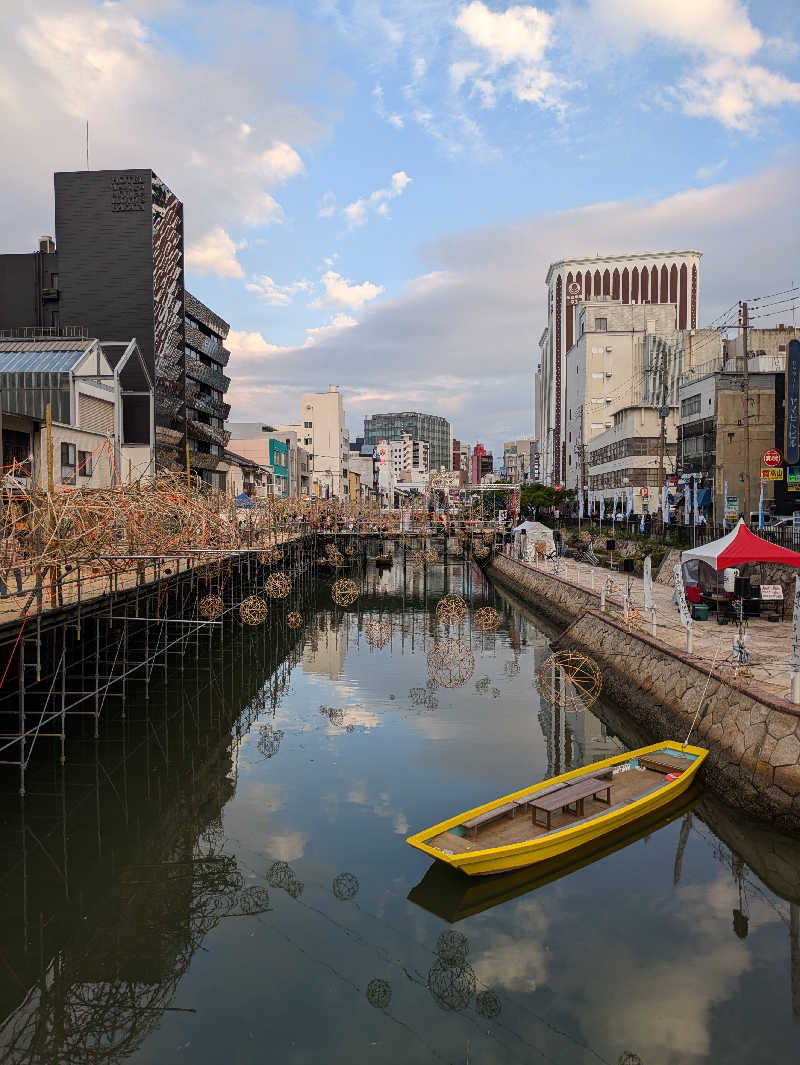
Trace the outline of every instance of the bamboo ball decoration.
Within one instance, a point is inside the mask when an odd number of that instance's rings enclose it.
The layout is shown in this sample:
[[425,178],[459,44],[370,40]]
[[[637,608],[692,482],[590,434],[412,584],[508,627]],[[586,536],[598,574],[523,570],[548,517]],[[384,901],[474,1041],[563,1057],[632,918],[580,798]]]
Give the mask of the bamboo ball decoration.
[[277,861],[272,864],[267,872],[266,878],[270,886],[286,891],[293,898],[298,898],[302,893],[305,884],[297,879],[296,875],[286,861]]
[[483,1017],[488,1020],[493,1020],[501,1013],[501,1004],[497,995],[489,989],[476,995],[475,1004],[476,1011]]
[[473,617],[473,626],[481,632],[491,632],[497,630],[500,620],[500,615],[498,611],[491,607],[481,607],[475,613]]
[[349,557],[355,555],[355,547],[352,545],[347,545],[344,549],[344,554]]
[[240,891],[236,899],[240,913],[248,916],[269,911],[269,895],[267,889],[257,885],[253,885]]
[[538,671],[537,676],[541,693],[552,704],[566,710],[580,710],[587,709],[595,703],[601,692],[603,679],[601,670],[595,661],[577,650],[563,650],[550,655],[542,664]]
[[415,549],[407,553],[407,559],[412,565],[419,566],[425,565],[425,553],[423,550]]
[[482,560],[487,559],[490,553],[490,549],[487,545],[479,544],[474,547],[473,552],[475,558]]
[[296,611],[292,611],[286,614],[286,624],[289,629],[299,629],[302,625],[302,615]]
[[471,650],[468,645],[458,640],[447,638],[435,642],[427,656],[427,669],[431,678],[437,685],[447,688],[460,687],[468,681],[474,672],[475,660]]
[[542,540],[534,542],[534,549],[535,557],[540,560],[545,558],[547,554],[547,542]]
[[439,958],[448,965],[457,965],[465,963],[469,948],[469,939],[462,933],[450,930],[441,933],[437,940],[436,953]]
[[423,551],[424,561],[427,564],[435,564],[439,562],[439,556],[438,552],[434,547]]
[[287,598],[291,590],[291,581],[285,574],[276,572],[269,575],[265,583],[265,590],[270,598],[277,599]]
[[338,899],[343,901],[347,901],[353,898],[357,895],[359,888],[359,882],[356,876],[350,873],[346,872],[336,876],[333,881],[332,888],[334,896]]
[[255,626],[261,624],[266,620],[269,610],[267,602],[258,596],[249,596],[242,601],[239,607],[239,613],[241,621],[248,625]]
[[390,623],[379,621],[372,621],[366,626],[365,633],[367,641],[371,647],[376,647],[381,649],[389,643],[392,633],[392,629]]
[[391,1001],[391,988],[388,982],[380,979],[372,979],[367,986],[366,993],[367,1000],[374,1008],[383,1009],[388,1007]]
[[211,620],[215,618],[222,612],[224,604],[221,596],[213,594],[209,594],[200,599],[198,606],[198,612],[201,617]]
[[334,567],[340,567],[345,564],[345,559],[342,553],[337,549],[335,548],[327,553],[327,560],[330,565]]
[[436,616],[438,621],[446,624],[457,623],[463,620],[467,615],[468,610],[467,605],[463,598],[455,594],[448,594],[438,601],[436,608]]
[[327,565],[328,561],[327,556],[321,555],[316,559],[317,565],[322,566]]
[[335,581],[331,593],[333,601],[338,605],[344,607],[352,605],[357,600],[359,593],[359,589],[357,583],[351,579],[343,579]]
[[438,958],[428,973],[428,987],[433,998],[442,1009],[452,1011],[461,1011],[469,1005],[475,993],[477,981],[474,970],[468,963],[449,965]]
[[257,553],[257,557],[260,562],[267,565],[278,562],[282,559],[282,551],[276,546],[271,546]]
[[270,725],[266,725],[261,728],[257,745],[257,749],[262,756],[268,759],[279,753],[281,740],[284,738],[284,731],[275,729]]
[[494,543],[495,536],[494,532],[490,531],[485,531],[483,534],[483,538],[485,543],[490,545]]

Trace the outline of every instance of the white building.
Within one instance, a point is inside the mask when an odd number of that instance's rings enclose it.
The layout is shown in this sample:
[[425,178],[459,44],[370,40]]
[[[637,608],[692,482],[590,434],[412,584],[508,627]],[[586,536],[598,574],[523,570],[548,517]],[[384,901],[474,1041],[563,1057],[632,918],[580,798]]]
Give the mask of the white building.
[[389,456],[392,467],[396,475],[403,471],[409,471],[420,474],[427,473],[430,469],[430,444],[424,441],[413,440],[410,434],[404,433],[402,439],[389,441]]
[[567,471],[567,413],[569,408],[571,383],[566,368],[567,355],[579,336],[578,321],[581,306],[590,301],[594,304],[606,301],[622,304],[672,304],[675,308],[675,330],[697,328],[699,300],[699,266],[702,252],[686,250],[560,260],[549,266],[545,281],[548,288],[547,324],[540,338],[540,357],[535,390],[536,431],[541,447],[541,480],[549,484],[562,483]]
[[301,428],[303,445],[311,456],[311,494],[323,498],[339,497],[346,498],[349,494],[348,468],[349,454],[349,432],[345,427],[345,415],[341,396],[336,385],[330,385],[326,393],[305,393],[301,399]]
[[531,436],[511,441],[504,442],[504,448],[503,465],[507,479],[516,484],[528,483],[533,480],[534,457],[537,447],[535,440]]

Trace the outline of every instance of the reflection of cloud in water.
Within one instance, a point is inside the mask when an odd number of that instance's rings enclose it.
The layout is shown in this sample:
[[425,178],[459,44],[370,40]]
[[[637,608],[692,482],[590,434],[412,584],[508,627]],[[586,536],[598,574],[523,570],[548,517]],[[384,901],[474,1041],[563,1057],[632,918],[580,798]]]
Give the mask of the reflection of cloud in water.
[[492,986],[501,986],[512,991],[533,991],[547,981],[549,953],[543,942],[549,931],[549,921],[541,904],[532,899],[524,899],[517,904],[514,911],[515,935],[497,934],[493,935],[490,947],[474,957],[474,964],[482,983]]
[[370,809],[375,816],[392,820],[393,830],[396,834],[405,835],[408,831],[408,819],[404,813],[393,810],[391,806],[391,796],[387,793],[380,793],[375,802],[368,797],[365,782],[357,782],[348,793],[347,800],[352,803]]
[[265,852],[271,859],[287,862],[295,861],[303,856],[308,836],[305,832],[297,830],[281,834],[269,836],[265,844]]
[[[643,1060],[675,1065],[706,1061],[711,1049],[711,1022],[716,1008],[734,997],[737,984],[752,962],[747,943],[736,938],[732,928],[732,913],[739,903],[737,886],[724,871],[715,880],[679,889],[674,921],[684,924],[687,932],[670,937],[678,956],[667,948],[660,956],[648,947],[647,939],[614,942],[614,962],[605,979],[580,985],[580,995],[586,1003],[581,1016],[589,1043],[607,1042],[609,1035],[609,1017],[613,1017],[613,1031],[628,1047],[635,1047]],[[779,920],[779,915],[763,902],[750,905],[751,920],[756,924]],[[601,945],[582,943],[581,963],[592,958]]]

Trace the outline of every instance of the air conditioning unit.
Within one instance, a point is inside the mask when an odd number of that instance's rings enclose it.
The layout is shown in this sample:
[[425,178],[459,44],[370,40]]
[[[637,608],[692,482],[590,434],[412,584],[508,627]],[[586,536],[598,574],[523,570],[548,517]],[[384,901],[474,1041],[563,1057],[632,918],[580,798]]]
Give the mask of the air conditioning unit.
[[606,378],[611,378],[612,376],[612,371],[607,371],[605,374]]
[[610,346],[606,346],[605,349],[606,353],[611,353],[613,350],[614,349]]

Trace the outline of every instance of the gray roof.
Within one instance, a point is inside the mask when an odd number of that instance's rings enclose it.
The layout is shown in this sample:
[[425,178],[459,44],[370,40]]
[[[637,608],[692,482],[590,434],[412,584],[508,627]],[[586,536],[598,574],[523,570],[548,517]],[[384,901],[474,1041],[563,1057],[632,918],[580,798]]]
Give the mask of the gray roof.
[[69,372],[80,362],[87,350],[95,341],[86,339],[76,340],[56,338],[49,340],[26,341],[17,339],[0,340],[0,372]]

